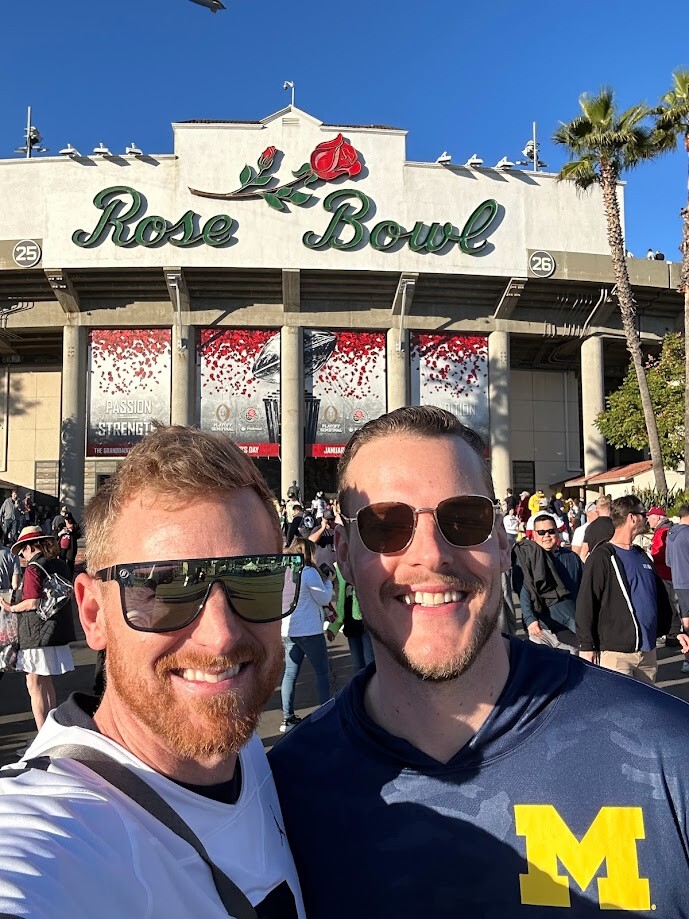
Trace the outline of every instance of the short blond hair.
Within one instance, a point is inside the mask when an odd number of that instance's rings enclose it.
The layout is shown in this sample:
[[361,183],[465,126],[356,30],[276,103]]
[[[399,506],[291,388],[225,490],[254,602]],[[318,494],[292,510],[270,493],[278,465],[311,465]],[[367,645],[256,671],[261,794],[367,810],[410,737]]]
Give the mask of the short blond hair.
[[602,508],[610,510],[612,505],[612,498],[608,495],[600,495],[596,500],[596,504],[599,509]]
[[179,426],[159,426],[134,447],[112,477],[102,486],[87,506],[84,515],[86,542],[87,571],[92,574],[109,563],[108,550],[114,528],[124,504],[142,492],[155,495],[175,506],[185,506],[197,499],[219,495],[244,487],[250,487],[256,492],[267,512],[275,530],[277,551],[282,552],[282,534],[272,492],[252,461],[225,435],[211,433],[195,428]]

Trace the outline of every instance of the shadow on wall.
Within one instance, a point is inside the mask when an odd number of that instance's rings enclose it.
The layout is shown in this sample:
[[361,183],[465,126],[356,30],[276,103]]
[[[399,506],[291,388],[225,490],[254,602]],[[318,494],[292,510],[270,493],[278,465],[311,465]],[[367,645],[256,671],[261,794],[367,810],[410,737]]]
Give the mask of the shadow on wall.
[[71,508],[75,508],[80,514],[83,494],[79,495],[75,486],[69,479],[69,470],[78,468],[77,459],[83,464],[83,458],[85,446],[83,441],[79,434],[79,426],[71,419],[64,419],[61,424],[60,433],[60,472],[59,485],[60,499]]
[[7,375],[6,381],[0,380],[0,385],[6,395],[7,403],[7,415],[16,417],[25,415],[36,408],[38,404],[37,400],[27,398],[24,391],[24,383],[21,375],[15,375],[10,381],[10,367],[3,368]]

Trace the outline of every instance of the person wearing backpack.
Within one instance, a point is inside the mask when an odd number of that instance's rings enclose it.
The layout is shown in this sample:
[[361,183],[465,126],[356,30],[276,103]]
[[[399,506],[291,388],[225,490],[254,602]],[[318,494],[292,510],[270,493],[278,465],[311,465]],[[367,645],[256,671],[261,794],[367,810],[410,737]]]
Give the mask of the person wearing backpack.
[[57,547],[52,536],[44,534],[40,526],[33,525],[23,528],[11,552],[26,563],[22,585],[22,600],[14,605],[0,600],[3,609],[19,614],[19,651],[15,669],[25,672],[32,712],[39,731],[49,712],[57,704],[53,677],[74,670],[74,665],[69,643],[76,639],[72,615],[71,601],[65,602],[49,619],[43,619],[37,611],[44,594],[44,583],[52,573],[71,581],[66,563],[56,557]]

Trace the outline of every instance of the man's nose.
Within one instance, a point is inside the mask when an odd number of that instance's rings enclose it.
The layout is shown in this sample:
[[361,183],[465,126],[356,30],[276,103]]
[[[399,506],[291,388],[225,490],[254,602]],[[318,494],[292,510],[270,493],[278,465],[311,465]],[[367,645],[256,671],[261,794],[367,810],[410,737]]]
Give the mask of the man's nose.
[[417,512],[416,525],[412,541],[405,551],[405,562],[422,564],[428,567],[435,567],[452,563],[452,548],[443,536],[436,522],[434,512],[424,510]]
[[232,646],[245,637],[245,630],[241,619],[237,616],[228,599],[224,588],[221,582],[214,582],[211,587],[202,609],[192,626],[191,635],[195,643],[207,649],[210,653],[221,654],[227,652]]

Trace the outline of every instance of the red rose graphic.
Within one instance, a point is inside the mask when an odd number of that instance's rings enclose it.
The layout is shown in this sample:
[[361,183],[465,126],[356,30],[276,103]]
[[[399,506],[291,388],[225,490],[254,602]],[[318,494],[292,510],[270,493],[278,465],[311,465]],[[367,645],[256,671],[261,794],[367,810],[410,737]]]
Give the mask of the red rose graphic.
[[343,136],[340,132],[333,140],[323,142],[316,147],[310,158],[310,164],[314,174],[323,181],[329,181],[341,175],[355,176],[361,172],[362,166],[358,159],[358,153],[351,144],[344,140]]
[[272,164],[277,153],[277,148],[274,146],[268,146],[263,152],[259,158],[258,163],[259,168],[263,171],[269,168]]

